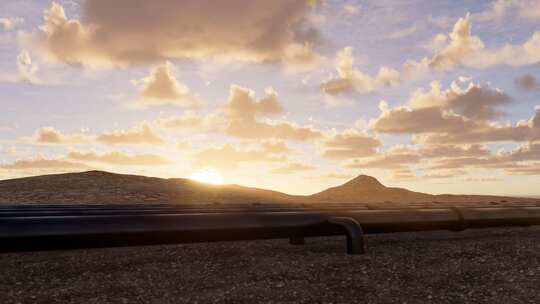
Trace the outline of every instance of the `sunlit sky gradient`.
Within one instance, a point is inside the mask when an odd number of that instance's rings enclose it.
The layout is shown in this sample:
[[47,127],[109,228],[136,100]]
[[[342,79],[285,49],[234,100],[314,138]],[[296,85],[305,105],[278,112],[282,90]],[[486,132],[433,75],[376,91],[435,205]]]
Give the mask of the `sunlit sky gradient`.
[[166,177],[189,177],[206,170],[220,172],[225,182],[267,188],[295,194],[313,193],[363,173],[377,177],[383,183],[431,193],[471,193],[521,195],[539,195],[540,176],[540,1],[517,0],[493,1],[413,1],[190,0],[180,1],[111,0],[63,1],[0,1],[0,178],[94,169]]

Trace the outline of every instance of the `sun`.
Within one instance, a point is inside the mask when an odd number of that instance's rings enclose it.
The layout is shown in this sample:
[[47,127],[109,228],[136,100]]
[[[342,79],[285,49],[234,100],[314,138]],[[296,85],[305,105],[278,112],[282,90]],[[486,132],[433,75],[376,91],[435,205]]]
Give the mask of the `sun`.
[[223,182],[223,178],[221,174],[217,171],[214,169],[204,169],[194,173],[191,177],[191,179],[201,182],[217,185],[221,185]]

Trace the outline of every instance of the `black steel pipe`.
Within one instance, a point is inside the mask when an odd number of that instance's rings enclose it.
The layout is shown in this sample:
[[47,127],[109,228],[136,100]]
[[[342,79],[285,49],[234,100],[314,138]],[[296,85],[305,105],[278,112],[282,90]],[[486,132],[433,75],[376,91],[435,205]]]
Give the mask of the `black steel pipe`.
[[[82,248],[160,244],[281,238],[297,238],[348,234],[348,241],[355,241],[350,237],[354,233],[379,233],[436,230],[462,230],[466,228],[483,228],[487,227],[540,225],[540,207],[496,208],[392,209],[371,210],[362,208],[351,210],[346,209],[314,210],[281,207],[274,210],[247,211],[239,209],[232,210],[192,209],[173,208],[165,206],[158,208],[102,206],[101,210],[97,208],[66,209],[58,208],[47,213],[46,207],[24,208],[5,209],[0,211],[0,251],[43,250],[53,249]],[[359,253],[358,247],[361,240],[356,244],[347,243],[351,253]],[[350,225],[355,222],[360,225],[356,231]]]

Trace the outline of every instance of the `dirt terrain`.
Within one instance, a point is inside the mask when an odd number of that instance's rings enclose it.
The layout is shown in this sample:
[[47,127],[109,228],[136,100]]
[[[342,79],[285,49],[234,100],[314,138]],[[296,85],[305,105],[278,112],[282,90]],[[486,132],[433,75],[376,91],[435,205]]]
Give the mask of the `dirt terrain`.
[[237,185],[209,185],[182,178],[166,179],[133,175],[116,174],[102,171],[88,171],[88,172],[47,175],[0,181],[0,204],[49,204],[56,203],[79,204],[135,204],[139,203],[150,204],[164,203],[173,204],[326,204],[346,203],[359,204],[377,203],[394,204],[430,204],[435,205],[443,203],[482,203],[503,204],[515,202],[540,202],[540,199],[469,195],[435,195],[410,191],[402,188],[386,187],[373,177],[361,175],[339,186],[331,188],[309,196],[297,196],[269,190],[245,187]]
[[410,233],[366,236],[366,255],[353,256],[344,254],[344,241],[341,237],[308,239],[305,246],[294,246],[283,240],[219,243],[64,251],[0,254],[0,303],[274,303],[527,303],[540,303],[540,228],[513,228],[511,229],[471,230],[459,233],[445,232]]
[[[540,303],[540,227],[464,231],[459,233],[440,231],[366,236],[366,255],[346,255],[344,237],[307,239],[306,245],[290,245],[287,240],[206,243],[196,244],[0,254],[0,303],[298,303]],[[466,205],[480,202],[491,205],[534,204],[532,200],[470,196],[436,196],[395,188],[387,188],[371,177],[361,176],[347,183],[312,196],[298,197],[276,192],[232,185],[210,186],[183,179],[161,179],[93,171],[82,173],[66,174],[0,181],[0,203],[7,204],[65,203],[110,203],[117,204],[146,203],[194,203],[203,202],[212,204],[241,203],[323,203],[331,196],[338,197],[337,202],[364,202],[371,197],[375,202],[382,200],[377,206],[395,206],[397,202],[382,203],[397,192],[407,198],[400,206]],[[420,196],[426,198],[426,202],[414,202]]]

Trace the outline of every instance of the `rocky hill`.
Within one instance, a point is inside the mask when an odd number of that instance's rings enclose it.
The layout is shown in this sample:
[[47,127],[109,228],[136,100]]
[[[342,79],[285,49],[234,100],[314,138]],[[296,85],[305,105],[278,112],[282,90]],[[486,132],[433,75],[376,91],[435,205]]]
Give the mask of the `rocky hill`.
[[154,204],[283,204],[291,205],[298,204],[323,204],[346,203],[360,204],[369,203],[428,203],[433,204],[454,202],[458,203],[479,202],[503,203],[540,201],[538,199],[467,195],[435,195],[411,191],[401,188],[386,187],[373,177],[361,175],[343,184],[309,196],[297,196],[269,190],[232,185],[210,185],[183,178],[166,179],[133,175],[116,174],[102,171],[88,171],[88,172],[47,175],[14,179],[0,181],[0,204],[45,204],[62,203],[95,204],[133,204],[137,203]]

